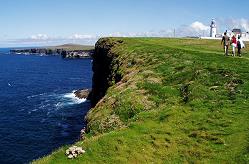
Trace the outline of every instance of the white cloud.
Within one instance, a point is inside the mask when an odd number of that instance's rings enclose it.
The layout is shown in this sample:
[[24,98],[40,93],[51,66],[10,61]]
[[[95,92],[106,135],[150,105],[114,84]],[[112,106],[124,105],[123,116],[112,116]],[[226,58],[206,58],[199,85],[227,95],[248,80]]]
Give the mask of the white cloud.
[[173,36],[173,32],[174,30],[169,29],[167,30],[152,31],[142,32],[132,32],[134,33],[130,32],[126,33],[120,32],[116,32],[106,35],[102,35],[98,37],[107,37],[105,36],[114,37],[171,37]]
[[48,40],[49,38],[47,34],[36,34],[38,35],[33,35],[29,38],[31,39],[36,40]]
[[197,21],[194,22],[189,25],[183,25],[177,28],[176,31],[176,36],[179,37],[184,37],[188,36],[195,37],[204,36],[208,36],[210,28],[210,27],[201,22]]
[[248,32],[249,30],[249,20],[242,18],[240,19],[229,19],[226,21],[229,27],[232,28],[241,28],[243,30]]
[[194,22],[190,25],[191,28],[197,31],[203,31],[211,29],[209,28],[211,27],[207,26],[202,23],[198,21]]
[[129,37],[129,34],[127,34],[120,32],[116,32],[112,33],[106,36],[113,37]]
[[71,39],[77,39],[75,40],[80,39],[78,40],[83,39],[92,39],[97,37],[95,36],[83,34],[73,34],[73,35],[68,38]]
[[70,36],[59,37],[53,36],[49,36],[46,34],[36,34],[27,38],[17,39],[9,41],[9,44],[13,44],[32,45],[37,45],[41,46],[52,45],[56,45],[70,43],[82,44],[91,45],[95,44],[95,43],[98,39],[96,36],[79,34],[74,34]]
[[239,28],[243,31],[244,31],[248,32],[249,30],[249,20],[244,18],[236,19],[223,19],[219,18],[217,19],[218,29],[220,31],[231,30],[235,28]]
[[243,19],[240,20],[240,25],[244,30],[248,32],[249,30],[249,20]]

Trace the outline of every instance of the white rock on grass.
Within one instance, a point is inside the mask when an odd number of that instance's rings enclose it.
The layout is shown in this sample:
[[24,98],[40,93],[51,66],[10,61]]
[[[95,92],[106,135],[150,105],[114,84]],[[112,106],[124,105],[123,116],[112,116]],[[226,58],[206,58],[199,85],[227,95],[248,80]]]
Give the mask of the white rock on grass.
[[74,158],[72,154],[69,154],[68,157],[70,159]]
[[77,154],[73,154],[73,157],[76,158],[77,156]]
[[85,153],[85,149],[84,151],[82,147],[73,146],[67,149],[65,154],[68,156],[68,159],[72,159],[77,157],[79,155]]

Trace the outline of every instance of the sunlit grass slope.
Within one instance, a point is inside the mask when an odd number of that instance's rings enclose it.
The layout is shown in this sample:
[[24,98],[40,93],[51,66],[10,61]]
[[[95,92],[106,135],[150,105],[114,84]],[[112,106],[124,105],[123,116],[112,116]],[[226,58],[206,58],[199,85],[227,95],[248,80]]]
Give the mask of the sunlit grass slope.
[[75,144],[81,146],[86,150],[85,154],[76,159],[69,160],[65,155],[66,146],[39,160],[34,163],[160,163],[249,163],[249,67],[248,48],[243,49],[243,57],[224,57],[220,41],[212,40],[186,39],[134,38],[105,38],[105,43],[123,40],[111,48],[111,53],[116,54],[116,59],[121,63],[120,68],[123,77],[121,81],[109,88],[106,95],[96,107],[89,112],[88,116],[90,131],[85,141],[80,141]]

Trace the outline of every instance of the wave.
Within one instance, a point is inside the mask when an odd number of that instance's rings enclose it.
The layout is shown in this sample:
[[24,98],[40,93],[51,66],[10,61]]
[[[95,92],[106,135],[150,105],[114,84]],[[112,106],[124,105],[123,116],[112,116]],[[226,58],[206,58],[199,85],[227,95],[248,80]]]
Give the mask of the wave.
[[28,101],[33,101],[40,102],[35,105],[35,108],[30,110],[29,113],[39,111],[47,111],[47,115],[49,115],[57,110],[74,105],[77,105],[83,103],[87,101],[86,99],[81,99],[79,98],[74,94],[75,90],[71,91],[73,92],[61,94],[55,93],[44,93],[27,96]]
[[76,77],[77,78],[69,78],[69,80],[84,80],[84,78],[80,78]]
[[73,92],[65,94],[64,97],[65,98],[70,99],[73,104],[80,104],[86,101],[86,99],[81,99],[77,97],[76,96],[74,93],[76,90],[73,91]]
[[47,93],[40,93],[42,94],[38,94],[27,96],[28,100],[29,99],[41,96],[45,95]]

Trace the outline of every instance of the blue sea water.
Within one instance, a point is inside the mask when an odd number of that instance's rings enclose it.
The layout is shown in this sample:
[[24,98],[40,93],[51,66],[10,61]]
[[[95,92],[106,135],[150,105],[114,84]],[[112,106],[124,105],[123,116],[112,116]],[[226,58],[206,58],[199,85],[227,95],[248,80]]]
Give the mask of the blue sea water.
[[35,56],[15,55],[7,53],[9,49],[0,49],[0,163],[26,163],[50,153],[52,151],[66,144],[71,144],[78,139],[81,130],[84,126],[84,116],[90,107],[90,103],[86,101],[78,99],[74,96],[73,91],[78,89],[91,87],[92,72],[91,69],[91,59],[63,59],[59,56]]

